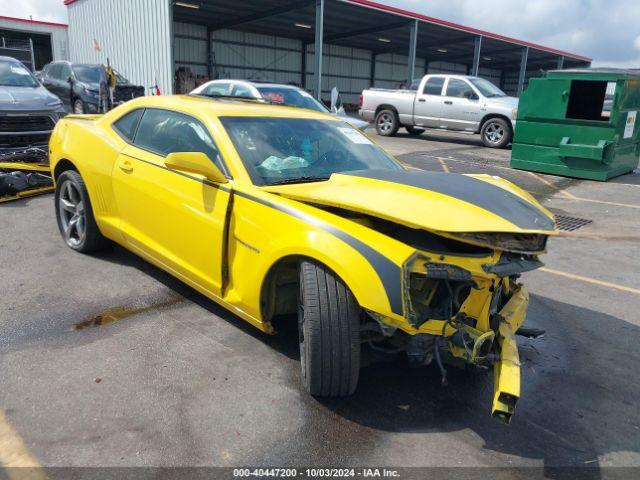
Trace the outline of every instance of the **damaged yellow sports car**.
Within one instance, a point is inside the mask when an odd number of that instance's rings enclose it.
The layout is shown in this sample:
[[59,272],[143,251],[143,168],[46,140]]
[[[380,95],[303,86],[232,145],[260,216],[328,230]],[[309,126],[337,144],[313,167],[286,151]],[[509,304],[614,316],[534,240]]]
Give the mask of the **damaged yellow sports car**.
[[361,346],[366,343],[383,352],[405,351],[412,365],[423,365],[436,361],[446,381],[446,364],[470,364],[494,368],[493,416],[509,423],[520,393],[520,369],[515,333],[522,328],[529,299],[526,289],[516,281],[521,273],[542,266],[537,256],[545,251],[548,236],[556,233],[553,217],[527,193],[503,179],[484,175],[462,175],[408,170],[355,129],[340,120],[321,113],[249,101],[191,96],[137,98],[104,115],[69,115],[58,123],[50,140],[50,163],[56,186],[55,209],[61,234],[69,247],[80,252],[92,252],[114,241],[162,268],[263,331],[274,334],[272,320],[278,315],[297,314],[303,384],[313,396],[345,396],[355,391],[358,382]]

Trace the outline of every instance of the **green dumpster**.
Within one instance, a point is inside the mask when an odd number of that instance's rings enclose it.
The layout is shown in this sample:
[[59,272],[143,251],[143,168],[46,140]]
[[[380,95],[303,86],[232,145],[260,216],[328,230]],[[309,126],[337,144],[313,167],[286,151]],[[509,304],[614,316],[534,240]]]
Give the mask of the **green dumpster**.
[[541,78],[531,78],[528,89],[520,97],[511,161],[512,168],[603,181],[630,172],[637,168],[640,155],[640,119],[636,120],[640,109],[640,72],[614,69],[551,70]]

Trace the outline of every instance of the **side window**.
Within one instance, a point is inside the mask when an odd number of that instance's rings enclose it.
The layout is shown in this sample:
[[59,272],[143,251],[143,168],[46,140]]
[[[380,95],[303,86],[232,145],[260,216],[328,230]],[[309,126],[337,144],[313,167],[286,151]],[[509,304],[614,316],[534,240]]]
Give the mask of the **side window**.
[[472,88],[464,81],[459,79],[455,79],[451,78],[449,81],[446,92],[446,96],[449,97],[470,98],[474,98],[476,95]]
[[444,84],[445,78],[443,77],[431,77],[426,82],[422,93],[426,95],[435,95],[440,96],[442,93],[442,89]]
[[60,73],[58,77],[60,80],[65,81],[71,76],[71,69],[69,65],[65,63],[66,64],[60,64]]
[[54,64],[50,65],[47,71],[47,76],[52,79],[56,80],[60,80],[61,78],[61,65],[59,64]]
[[141,115],[142,117],[143,109],[137,109],[128,113],[113,123],[113,127],[116,132],[125,140],[132,143]]
[[230,83],[215,83],[210,85],[204,89],[203,94],[211,96],[222,95],[230,95]]
[[206,154],[216,165],[221,171],[226,172],[218,150],[210,134],[202,123],[190,116],[177,112],[158,109],[146,109],[139,124],[134,141],[134,145],[164,157],[173,152],[201,152]]
[[254,96],[252,92],[248,87],[247,87],[243,85],[237,84],[233,87],[233,91],[231,95],[244,98],[253,98]]

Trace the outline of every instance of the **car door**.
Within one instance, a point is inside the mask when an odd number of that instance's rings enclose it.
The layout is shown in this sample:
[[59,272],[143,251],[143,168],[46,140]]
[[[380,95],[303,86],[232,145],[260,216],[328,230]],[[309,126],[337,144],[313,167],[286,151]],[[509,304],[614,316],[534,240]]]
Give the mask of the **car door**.
[[[199,120],[179,112],[157,109],[145,109],[141,116],[134,137],[120,153],[112,175],[113,188],[121,221],[121,230],[125,240],[133,250],[156,261],[166,269],[215,295],[221,294],[223,252],[225,241],[225,222],[230,195],[229,188],[222,189],[196,174],[188,174],[172,170],[165,165],[164,160],[169,153],[182,151],[203,152],[224,172],[226,171],[216,146],[209,132]],[[118,124],[113,126],[118,132]]]
[[43,73],[42,83],[49,91],[59,97],[63,102],[66,106],[64,99],[62,99],[61,94],[60,82],[62,65],[58,63],[53,63],[48,66]]
[[465,80],[457,78],[450,78],[446,84],[440,125],[444,128],[455,130],[477,131],[481,116],[481,107],[479,97],[473,88]]
[[441,76],[431,76],[427,78],[422,89],[417,92],[414,107],[414,124],[432,128],[436,128],[440,126],[440,120],[443,104],[443,99],[442,94],[445,81],[445,77]]

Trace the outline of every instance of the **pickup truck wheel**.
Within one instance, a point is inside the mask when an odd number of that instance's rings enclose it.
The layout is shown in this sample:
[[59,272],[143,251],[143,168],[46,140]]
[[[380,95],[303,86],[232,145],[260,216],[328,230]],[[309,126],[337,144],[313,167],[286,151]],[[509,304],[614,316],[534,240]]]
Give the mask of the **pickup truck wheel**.
[[56,218],[60,232],[67,245],[72,249],[82,253],[87,253],[103,249],[109,245],[109,241],[101,233],[95,221],[88,193],[84,181],[78,172],[73,170],[67,170],[60,175],[56,182],[55,200]]
[[481,136],[484,146],[491,148],[504,148],[511,142],[512,136],[512,130],[507,121],[501,118],[491,118],[485,122],[481,130]]
[[377,133],[382,136],[395,136],[399,128],[399,120],[397,114],[392,110],[381,110],[376,117],[375,124]]
[[406,126],[404,127],[409,134],[413,136],[418,136],[425,132],[425,129],[420,128],[411,126]]
[[360,363],[360,309],[353,295],[342,281],[330,271],[317,264],[305,261],[300,265],[300,294],[298,324],[302,381],[304,385],[312,396],[335,397],[350,395],[355,391],[358,382]]

